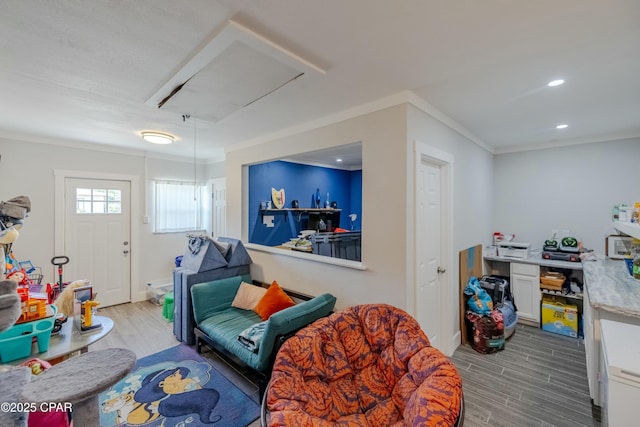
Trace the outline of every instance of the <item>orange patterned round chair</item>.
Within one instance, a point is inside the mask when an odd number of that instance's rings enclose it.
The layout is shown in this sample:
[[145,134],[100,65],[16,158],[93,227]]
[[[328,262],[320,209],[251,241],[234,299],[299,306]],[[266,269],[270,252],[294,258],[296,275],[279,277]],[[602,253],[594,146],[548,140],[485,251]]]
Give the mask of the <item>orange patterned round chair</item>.
[[461,379],[453,363],[437,349],[433,347],[415,319],[405,312],[393,306],[380,304],[354,306],[321,319],[306,327],[284,342],[276,357],[270,382],[263,401],[263,426],[313,426],[318,427],[341,426],[452,426],[463,425],[463,396]]

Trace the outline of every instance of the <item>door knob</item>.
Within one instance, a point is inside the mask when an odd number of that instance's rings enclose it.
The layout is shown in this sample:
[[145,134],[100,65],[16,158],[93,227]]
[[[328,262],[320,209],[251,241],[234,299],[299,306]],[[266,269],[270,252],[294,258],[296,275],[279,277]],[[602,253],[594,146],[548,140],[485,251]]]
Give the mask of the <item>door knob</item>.
[[440,274],[442,274],[446,272],[446,269],[443,267],[439,266],[437,269],[437,273]]

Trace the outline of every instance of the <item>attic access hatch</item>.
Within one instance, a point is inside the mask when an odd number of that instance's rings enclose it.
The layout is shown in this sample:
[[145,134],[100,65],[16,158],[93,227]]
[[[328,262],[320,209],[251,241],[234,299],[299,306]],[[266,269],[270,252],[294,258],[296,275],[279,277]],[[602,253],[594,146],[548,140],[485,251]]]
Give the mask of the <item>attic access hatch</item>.
[[177,114],[196,113],[198,118],[216,123],[240,109],[264,97],[306,73],[311,72],[325,74],[324,70],[236,22],[232,20],[219,32],[213,35],[209,41],[198,51],[154,94],[145,103]]

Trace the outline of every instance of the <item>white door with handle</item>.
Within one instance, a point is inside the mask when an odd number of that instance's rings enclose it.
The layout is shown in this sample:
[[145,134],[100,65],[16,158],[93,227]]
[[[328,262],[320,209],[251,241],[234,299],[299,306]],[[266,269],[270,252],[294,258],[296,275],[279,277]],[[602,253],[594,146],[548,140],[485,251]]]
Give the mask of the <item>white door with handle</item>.
[[415,291],[416,303],[416,318],[429,339],[432,346],[439,347],[441,330],[441,292],[440,275],[447,271],[441,266],[440,255],[440,231],[441,227],[440,184],[440,166],[427,162],[421,162],[418,172],[416,185],[417,195],[416,266],[416,287]]
[[64,254],[55,254],[68,256],[70,261],[64,268],[64,281],[83,279],[91,281],[101,307],[114,305],[131,301],[131,210],[130,205],[131,181],[71,178],[67,177],[65,183],[64,226]]
[[457,310],[458,300],[452,290],[454,274],[450,271],[453,264],[451,253],[453,245],[451,216],[453,195],[452,190],[453,156],[436,148],[416,141],[414,148],[414,170],[412,196],[414,202],[413,211],[413,237],[409,241],[409,251],[414,254],[410,260],[414,274],[407,290],[407,307],[417,320],[433,346],[437,348],[447,355],[451,355],[457,346],[455,342],[459,333],[454,323],[457,318]]

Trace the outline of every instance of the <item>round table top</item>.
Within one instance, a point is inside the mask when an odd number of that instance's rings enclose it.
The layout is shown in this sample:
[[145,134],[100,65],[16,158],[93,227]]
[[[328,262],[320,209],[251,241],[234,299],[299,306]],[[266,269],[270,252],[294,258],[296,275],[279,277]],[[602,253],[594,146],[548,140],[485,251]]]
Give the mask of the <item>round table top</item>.
[[62,328],[58,334],[51,336],[47,352],[39,353],[37,343],[33,343],[32,353],[27,357],[9,362],[7,363],[11,365],[18,365],[23,362],[33,358],[37,358],[48,361],[54,359],[62,357],[80,350],[84,350],[90,345],[101,339],[111,332],[114,325],[113,320],[105,316],[96,315],[94,317],[94,323],[99,323],[101,328],[82,333],[78,329],[74,324],[75,320],[73,317],[69,317],[66,322],[62,324]]
[[132,369],[136,361],[136,354],[127,349],[117,348],[108,349],[88,352],[72,358],[53,366],[34,378],[23,388],[22,397],[26,402],[54,402],[58,403],[65,402],[76,403],[81,402],[105,390],[126,376]]

